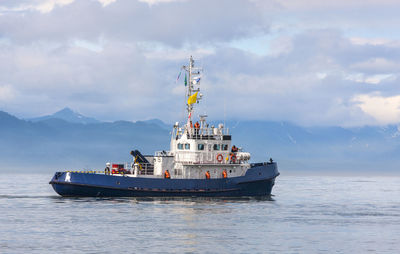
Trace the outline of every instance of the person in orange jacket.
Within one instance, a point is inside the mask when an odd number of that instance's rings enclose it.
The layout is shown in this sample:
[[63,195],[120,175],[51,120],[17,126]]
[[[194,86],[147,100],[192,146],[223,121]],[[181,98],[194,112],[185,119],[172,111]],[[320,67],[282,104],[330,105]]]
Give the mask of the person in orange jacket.
[[223,178],[227,178],[227,172],[225,168],[222,173]]
[[199,134],[200,125],[198,121],[194,124],[194,128],[195,134],[197,137]]
[[166,179],[170,179],[170,174],[168,170],[166,170],[164,176]]
[[205,174],[206,179],[210,179],[210,173],[208,170]]
[[234,153],[238,152],[238,149],[234,144],[231,149],[231,152]]

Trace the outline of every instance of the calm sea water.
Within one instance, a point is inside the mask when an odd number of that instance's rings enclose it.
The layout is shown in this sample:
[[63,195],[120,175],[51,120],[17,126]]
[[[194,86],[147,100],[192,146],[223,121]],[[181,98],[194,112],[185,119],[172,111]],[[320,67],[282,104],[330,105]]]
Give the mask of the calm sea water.
[[56,195],[48,183],[52,175],[1,175],[0,176],[0,253],[211,253],[400,253],[400,177],[383,177],[279,176],[273,191],[273,200],[239,200],[205,199],[162,200],[123,198],[108,199],[88,198],[62,198]]

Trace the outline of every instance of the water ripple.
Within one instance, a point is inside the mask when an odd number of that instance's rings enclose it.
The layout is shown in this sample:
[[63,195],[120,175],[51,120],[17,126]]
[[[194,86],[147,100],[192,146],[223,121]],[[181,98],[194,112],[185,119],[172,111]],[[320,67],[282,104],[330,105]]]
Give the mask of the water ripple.
[[185,198],[63,198],[56,195],[48,183],[51,175],[11,175],[0,179],[0,253],[117,253],[147,252],[154,253],[368,253],[396,253],[400,248],[398,237],[400,233],[400,178],[342,177],[315,176],[299,177],[279,176],[273,191],[274,198],[261,199]]

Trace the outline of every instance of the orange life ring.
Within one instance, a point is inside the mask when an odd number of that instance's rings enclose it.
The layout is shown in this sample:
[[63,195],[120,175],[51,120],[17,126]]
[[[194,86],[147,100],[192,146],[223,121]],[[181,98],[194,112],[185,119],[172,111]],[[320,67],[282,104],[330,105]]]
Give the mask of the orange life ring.
[[216,157],[216,158],[218,162],[222,162],[223,158],[222,154],[218,154]]
[[230,160],[234,163],[235,163],[237,159],[236,155],[233,153],[232,155],[231,153]]

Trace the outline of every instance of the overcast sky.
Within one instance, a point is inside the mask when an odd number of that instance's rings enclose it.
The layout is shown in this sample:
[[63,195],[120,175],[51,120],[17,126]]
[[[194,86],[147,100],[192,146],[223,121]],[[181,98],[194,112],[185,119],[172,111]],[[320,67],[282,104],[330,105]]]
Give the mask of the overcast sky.
[[191,54],[204,69],[202,84],[204,98],[197,112],[207,112],[211,119],[247,119],[288,121],[303,125],[331,125],[350,126],[400,124],[400,2],[396,0],[274,0],[27,0],[0,0],[0,110],[25,118],[49,114],[67,106],[80,113],[102,120],[140,120],[158,118],[170,123],[183,119],[184,89],[183,80],[175,82],[181,66],[186,63]]

